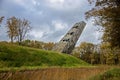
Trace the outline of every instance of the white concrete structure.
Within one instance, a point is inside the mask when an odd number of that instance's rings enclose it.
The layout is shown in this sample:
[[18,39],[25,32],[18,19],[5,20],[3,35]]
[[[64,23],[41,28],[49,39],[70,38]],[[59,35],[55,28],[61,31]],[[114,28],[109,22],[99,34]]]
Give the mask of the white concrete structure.
[[86,24],[84,21],[82,21],[80,22],[75,24],[68,32],[59,42],[60,43],[58,43],[54,46],[53,50],[58,52],[70,54],[74,48],[76,44],[76,43],[78,40]]

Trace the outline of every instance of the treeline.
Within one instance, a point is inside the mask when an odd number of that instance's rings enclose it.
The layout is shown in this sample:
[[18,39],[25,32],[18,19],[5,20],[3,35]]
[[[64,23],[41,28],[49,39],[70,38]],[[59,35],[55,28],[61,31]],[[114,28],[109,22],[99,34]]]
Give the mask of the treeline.
[[[31,40],[25,40],[21,42],[21,45],[24,46],[35,48],[46,50],[52,50],[53,46],[54,48],[55,43],[51,42],[46,43],[41,41]],[[17,43],[17,42],[16,41],[16,43]]]
[[13,44],[22,46],[34,48],[46,50],[52,50],[53,46],[54,48],[55,43],[51,42],[45,42],[33,40],[23,40],[20,45],[18,41],[17,43],[17,41],[13,43],[5,41],[1,41],[1,43]]
[[88,43],[84,42],[79,45],[81,46],[76,47],[74,51],[73,50],[73,55],[84,60],[89,63],[94,64],[109,64],[111,65],[116,64],[120,64],[120,1],[118,0],[88,0],[88,2],[92,5],[92,9],[91,9],[85,13],[86,18],[87,20],[92,19],[94,20],[94,24],[101,27],[100,29],[99,27],[99,31],[103,32],[103,35],[101,39],[102,43],[99,45],[95,45],[91,43]]
[[117,48],[113,47],[115,48],[111,48],[111,45],[108,43],[104,43],[97,45],[90,43],[84,42],[83,41],[80,45],[73,50],[72,55],[81,59],[91,64],[102,64],[115,65],[119,65],[120,63],[120,48],[116,47]]

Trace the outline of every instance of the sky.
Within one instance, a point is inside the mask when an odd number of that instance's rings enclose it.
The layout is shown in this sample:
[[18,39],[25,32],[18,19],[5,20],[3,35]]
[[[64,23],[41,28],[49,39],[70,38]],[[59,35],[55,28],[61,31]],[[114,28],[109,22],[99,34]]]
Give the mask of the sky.
[[87,23],[77,43],[78,46],[81,42],[90,42],[96,44],[100,43],[101,40],[100,39],[102,34],[99,32],[97,30],[98,27],[93,25],[94,23],[92,19],[88,20],[89,21],[85,20],[85,12],[91,9],[91,7],[87,1],[88,0],[0,0],[0,16],[5,16],[5,18],[3,23],[0,28],[0,41],[7,40],[9,40],[9,38],[7,37],[5,25],[6,19],[10,18],[10,17],[14,16],[18,18],[24,19],[24,18],[30,21],[32,28],[32,29],[27,36],[27,39],[42,41],[47,42],[59,42],[60,40],[74,24],[81,21],[85,21]]

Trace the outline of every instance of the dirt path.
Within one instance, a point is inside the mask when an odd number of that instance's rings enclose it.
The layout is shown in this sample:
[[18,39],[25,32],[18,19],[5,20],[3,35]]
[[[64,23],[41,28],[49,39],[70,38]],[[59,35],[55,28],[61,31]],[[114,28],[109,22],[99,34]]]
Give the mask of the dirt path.
[[88,78],[93,76],[97,74],[99,74],[107,70],[109,68],[107,67],[94,67],[90,68],[51,68],[45,69],[29,70],[20,71],[12,72],[1,72],[0,75],[0,80],[84,80],[88,79]]

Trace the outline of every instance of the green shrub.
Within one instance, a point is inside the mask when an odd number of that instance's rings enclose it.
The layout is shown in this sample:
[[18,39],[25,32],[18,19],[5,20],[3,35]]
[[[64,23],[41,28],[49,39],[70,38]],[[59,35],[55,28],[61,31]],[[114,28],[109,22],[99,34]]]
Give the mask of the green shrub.
[[90,80],[119,80],[120,78],[120,68],[115,68],[110,70],[109,70],[104,73],[103,74],[92,77]]

